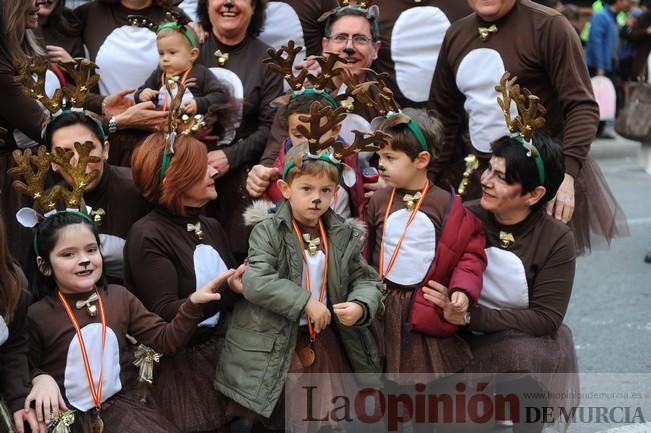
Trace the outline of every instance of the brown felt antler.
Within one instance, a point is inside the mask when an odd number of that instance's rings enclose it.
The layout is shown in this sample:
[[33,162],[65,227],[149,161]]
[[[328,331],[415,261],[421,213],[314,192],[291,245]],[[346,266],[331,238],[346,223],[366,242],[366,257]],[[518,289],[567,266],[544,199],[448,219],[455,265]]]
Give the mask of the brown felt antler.
[[[502,97],[497,98],[498,105],[501,107],[509,131],[521,134],[525,141],[529,142],[535,130],[543,126],[546,120],[541,115],[545,113],[545,109],[539,102],[539,98],[531,93],[527,88],[521,89],[517,82],[517,76],[511,77],[510,72],[505,72],[500,80],[500,84],[495,86],[495,90],[501,93]],[[511,101],[515,102],[518,114],[515,118],[512,118],[510,112]]]
[[359,84],[352,92],[353,96],[360,102],[364,104],[370,109],[375,110],[379,116],[385,116],[387,113],[392,112],[397,113],[399,110],[399,106],[393,97],[393,93],[388,87],[377,81],[367,81]]
[[297,76],[293,74],[293,64],[298,54],[303,48],[299,46],[296,46],[294,41],[290,40],[287,44],[283,46],[278,50],[268,49],[268,53],[270,57],[264,59],[263,61],[271,71],[278,73],[288,82],[292,90],[296,91],[301,89],[305,81],[308,77],[309,73],[306,69],[301,69]]
[[27,94],[43,104],[50,112],[55,113],[61,110],[63,101],[64,94],[61,89],[57,89],[50,99],[45,90],[46,73],[49,63],[44,57],[37,56],[20,62],[18,66],[18,73],[16,80],[23,85]]
[[72,189],[62,188],[61,196],[68,207],[77,208],[81,208],[82,204],[83,195],[88,184],[95,180],[99,175],[98,169],[87,173],[86,174],[87,164],[100,162],[101,158],[89,155],[96,145],[91,141],[87,141],[83,143],[75,142],[74,146],[79,156],[76,164],[73,165],[72,160],[75,154],[72,150],[55,147],[55,152],[52,158],[52,162],[58,165],[72,180]]
[[46,191],[45,184],[51,165],[53,156],[47,152],[45,146],[39,146],[37,154],[33,156],[31,148],[23,150],[16,150],[12,153],[16,166],[7,171],[10,176],[18,178],[22,177],[23,181],[16,179],[12,185],[16,190],[34,199],[42,211],[46,212],[55,208],[57,201],[61,194],[62,187],[57,185]]
[[335,66],[337,62],[346,63],[346,60],[337,53],[330,52],[324,57],[316,57],[315,59],[319,64],[321,68],[321,73],[317,76],[310,74],[307,76],[307,80],[311,82],[315,89],[323,90],[332,79],[343,74],[343,68],[336,68]]
[[[310,126],[309,129],[302,125],[297,125],[297,130],[308,139],[308,144],[310,153],[315,155],[332,146],[336,139],[332,138],[324,142],[320,142],[322,136],[329,131],[334,128],[345,119],[345,113],[343,107],[339,107],[335,110],[330,106],[322,106],[319,102],[315,101],[310,106],[310,112],[308,116],[303,115],[299,115],[299,120],[303,122],[308,122]],[[322,125],[322,119],[326,119],[325,124]]]
[[391,136],[381,131],[367,132],[357,130],[353,130],[354,140],[350,146],[345,147],[343,143],[337,140],[333,145],[333,153],[334,157],[340,160],[347,156],[361,152],[375,152],[388,144],[390,140]]

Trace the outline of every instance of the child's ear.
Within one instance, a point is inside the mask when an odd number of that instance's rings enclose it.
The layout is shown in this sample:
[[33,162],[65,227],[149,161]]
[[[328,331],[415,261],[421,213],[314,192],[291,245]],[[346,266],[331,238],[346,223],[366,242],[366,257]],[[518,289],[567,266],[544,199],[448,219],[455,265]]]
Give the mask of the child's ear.
[[276,182],[278,187],[280,190],[282,194],[285,199],[289,199],[291,195],[290,192],[290,187],[288,183],[282,179],[278,179]]
[[191,53],[191,58],[193,62],[196,61],[199,55],[199,49],[197,48],[192,48]]
[[431,160],[431,155],[429,152],[425,151],[421,151],[418,155],[415,161],[419,169],[424,169],[428,167]]
[[40,256],[39,255],[36,259],[38,268],[41,273],[45,276],[48,277],[52,276],[52,271],[50,267],[46,263],[44,259]]

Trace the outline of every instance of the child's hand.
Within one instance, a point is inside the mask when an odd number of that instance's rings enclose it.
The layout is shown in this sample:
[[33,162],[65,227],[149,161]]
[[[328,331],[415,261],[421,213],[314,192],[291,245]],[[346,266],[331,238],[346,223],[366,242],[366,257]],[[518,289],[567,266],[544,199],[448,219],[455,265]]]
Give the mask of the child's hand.
[[238,294],[242,294],[244,290],[242,282],[242,276],[246,268],[247,264],[246,261],[236,269],[233,275],[229,277],[227,281],[232,292]]
[[356,324],[364,315],[364,311],[363,307],[359,304],[355,302],[346,302],[333,305],[334,312],[338,318],[341,323],[345,326],[352,326]]
[[159,92],[155,90],[148,88],[146,88],[140,93],[139,98],[139,102],[155,101],[153,100],[157,97]]
[[183,111],[187,114],[193,116],[196,114],[197,110],[197,105],[196,101],[193,98],[192,100],[183,105]]
[[36,418],[39,423],[46,423],[58,417],[60,411],[64,411],[68,410],[57,383],[50,375],[43,374],[35,377],[32,381],[32,388],[29,394],[25,399],[24,412],[25,419],[29,419],[32,413],[31,404],[35,402],[35,410]]
[[24,408],[20,410],[15,412],[13,416],[14,421],[16,428],[17,433],[25,433],[25,423],[27,423],[31,429],[32,433],[47,433],[47,425],[44,423],[39,423],[36,418],[35,411],[26,412]]
[[450,308],[454,312],[464,312],[468,310],[469,304],[469,298],[464,292],[460,291],[455,291],[451,296]]
[[311,298],[307,303],[305,308],[305,312],[309,321],[313,323],[315,332],[318,333],[322,330],[326,328],[329,324],[331,320],[331,316],[330,312],[326,306],[322,303],[317,300]]
[[215,292],[219,287],[236,273],[236,270],[232,269],[222,273],[207,283],[201,288],[190,295],[190,301],[194,304],[205,304],[213,301],[217,301],[221,299],[221,294]]

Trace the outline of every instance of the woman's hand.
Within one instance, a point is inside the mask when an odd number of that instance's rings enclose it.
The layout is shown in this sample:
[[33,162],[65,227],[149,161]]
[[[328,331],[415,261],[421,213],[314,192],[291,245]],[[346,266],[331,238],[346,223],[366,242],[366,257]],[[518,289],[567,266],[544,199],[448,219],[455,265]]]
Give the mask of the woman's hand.
[[26,412],[24,408],[20,410],[15,412],[13,416],[16,429],[17,433],[25,433],[25,421],[29,426],[32,433],[47,433],[48,428],[46,424],[42,422],[40,423],[37,421],[35,411]]
[[232,292],[236,294],[242,294],[244,290],[242,282],[242,276],[248,264],[244,263],[237,268],[231,277],[229,277],[227,281]]
[[458,291],[454,292],[450,299],[449,290],[446,286],[431,280],[422,288],[425,298],[443,310],[443,318],[448,322],[455,325],[463,326],[465,323],[465,314],[469,305],[469,299],[465,293]]
[[547,205],[547,213],[566,224],[571,220],[575,206],[575,199],[574,178],[570,175],[566,173],[556,195]]
[[68,410],[57,383],[50,375],[45,374],[41,374],[32,379],[32,388],[25,400],[24,411],[24,417],[30,417],[32,412],[31,406],[33,401],[35,404],[35,411],[36,418],[39,423],[46,423],[58,417],[60,411],[64,411]]
[[132,88],[126,88],[108,96],[102,101],[102,114],[109,118],[124,112],[135,104],[132,98],[127,96],[136,90]]
[[346,302],[333,305],[334,312],[337,317],[341,323],[345,326],[352,326],[356,324],[362,318],[364,314],[364,310],[361,305],[356,302]]
[[194,304],[205,304],[211,302],[221,300],[221,294],[215,292],[219,287],[236,273],[236,270],[232,269],[222,273],[207,283],[199,289],[190,295],[190,301]]
[[227,157],[223,150],[216,150],[208,152],[208,164],[212,166],[218,173],[218,177],[221,177],[228,173],[230,169],[230,165]]
[[153,131],[161,131],[163,124],[166,123],[168,111],[158,111],[153,103],[150,101],[148,102],[142,102],[132,106],[122,113],[115,116],[117,126],[121,129],[134,128],[143,129]]
[[75,61],[70,54],[63,48],[58,46],[50,45],[46,45],[48,60],[53,63],[67,63]]
[[330,312],[326,306],[322,303],[314,299],[310,299],[307,303],[305,308],[305,312],[307,316],[308,321],[313,323],[315,332],[319,333],[329,325],[331,320],[331,316]]

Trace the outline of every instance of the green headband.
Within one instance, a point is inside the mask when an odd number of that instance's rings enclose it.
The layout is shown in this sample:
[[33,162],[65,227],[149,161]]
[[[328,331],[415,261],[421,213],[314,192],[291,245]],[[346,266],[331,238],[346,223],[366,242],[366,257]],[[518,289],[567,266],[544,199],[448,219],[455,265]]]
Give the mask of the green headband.
[[[81,211],[69,209],[64,209],[66,210],[57,211],[45,217],[44,220],[55,215],[63,213],[68,213],[75,214],[87,220],[92,224],[95,225],[95,223],[91,217]],[[34,250],[37,257],[41,255],[40,254],[38,248],[38,231],[36,230],[34,231],[33,242]]]
[[171,23],[166,23],[158,26],[158,31],[166,29],[172,29],[176,30],[185,36],[193,48],[197,48],[198,46],[196,40],[183,24],[181,25],[175,22],[169,22]]
[[312,95],[320,97],[324,99],[335,109],[339,107],[340,105],[336,99],[326,91],[320,90],[312,87],[308,87],[301,90],[292,92],[290,97],[290,101],[294,101],[297,98],[302,95]]
[[404,117],[404,120],[392,126],[396,126],[400,124],[405,124],[410,131],[416,139],[420,146],[423,151],[430,152],[429,147],[426,139],[419,125],[412,119],[408,116],[400,112],[391,112],[387,113],[386,118],[390,120],[396,116],[400,115]]
[[534,146],[532,142],[527,142],[521,134],[515,133],[510,137],[515,139],[522,144],[527,151],[527,157],[533,157],[537,168],[540,185],[544,186],[545,180],[545,173],[544,164],[542,158],[538,149]]
[[[342,169],[342,163],[335,158],[332,154],[326,153],[322,153],[318,155],[313,155],[308,152],[301,157],[303,162],[311,160],[314,161],[322,161],[327,162],[337,167],[340,172]],[[296,164],[293,159],[288,159],[285,164],[283,172],[283,179],[287,179],[287,177],[291,169],[295,168]]]

